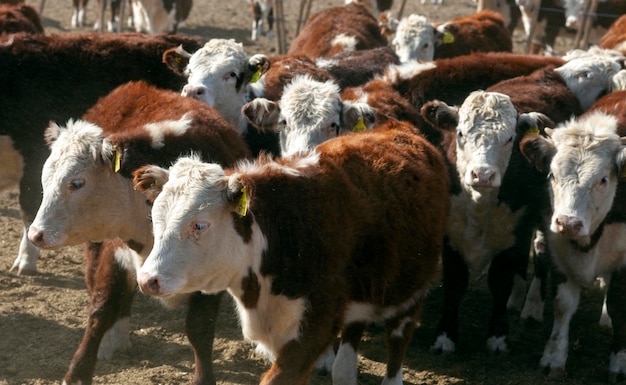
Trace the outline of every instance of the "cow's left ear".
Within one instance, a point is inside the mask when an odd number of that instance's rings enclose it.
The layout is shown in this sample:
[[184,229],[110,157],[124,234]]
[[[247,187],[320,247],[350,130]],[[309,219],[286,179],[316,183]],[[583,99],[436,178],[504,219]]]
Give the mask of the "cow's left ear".
[[242,112],[246,117],[249,123],[255,127],[260,131],[267,131],[278,130],[278,121],[280,114],[280,108],[277,103],[264,98],[256,98],[242,106]]
[[51,148],[53,144],[58,138],[60,134],[61,130],[61,129],[56,123],[51,121],[46,129],[44,133],[44,139],[49,148]]
[[251,188],[243,183],[243,181],[236,176],[230,176],[228,180],[227,193],[227,201],[232,205],[232,212],[236,213],[241,217],[245,217],[248,213],[251,198],[253,192]]
[[376,120],[376,115],[372,107],[366,103],[345,101],[343,104],[341,119],[341,124],[342,132],[358,132],[372,129]]
[[180,76],[185,76],[184,70],[185,70],[188,64],[192,54],[188,52],[181,45],[177,47],[169,49],[164,52],[162,56],[162,61],[176,74]]
[[248,68],[243,75],[243,83],[246,84],[250,83],[254,83],[258,81],[262,75],[268,71],[270,67],[270,62],[269,58],[265,55],[261,54],[256,54],[251,57],[248,62]]
[[156,198],[162,190],[163,186],[169,179],[169,171],[160,167],[152,165],[147,166],[143,166],[133,172],[133,180],[135,189],[143,192],[148,202],[153,203]]
[[426,122],[437,129],[449,131],[455,131],[459,120],[458,111],[458,107],[454,107],[447,105],[444,101],[434,100],[435,101],[430,101],[424,104],[420,110],[420,113]]
[[516,130],[516,135],[520,138],[526,135],[533,134],[545,134],[545,128],[554,128],[555,124],[549,117],[544,114],[537,112],[531,112],[529,113],[523,113],[518,116]]

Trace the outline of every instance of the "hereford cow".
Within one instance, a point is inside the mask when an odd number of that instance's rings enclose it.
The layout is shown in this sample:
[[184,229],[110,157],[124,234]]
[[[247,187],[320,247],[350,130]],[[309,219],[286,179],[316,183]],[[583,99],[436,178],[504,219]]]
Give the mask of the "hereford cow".
[[382,34],[378,25],[378,21],[372,15],[363,5],[356,3],[349,3],[343,6],[327,8],[315,14],[309,19],[300,32],[293,40],[287,54],[299,54],[304,55],[314,60],[320,58],[327,58],[342,52],[360,50],[379,47],[387,45],[387,40]]
[[0,34],[11,34],[19,32],[25,32],[33,34],[40,34],[44,33],[44,27],[40,16],[33,6],[24,4],[10,5],[0,4]]
[[[183,97],[173,91],[158,89],[143,82],[132,82],[119,87],[103,98],[83,116],[85,121],[70,121],[65,129],[54,125],[46,131],[46,138],[50,144],[51,153],[42,169],[43,201],[29,231],[29,239],[39,247],[50,249],[92,241],[86,245],[87,253],[86,283],[91,297],[87,326],[81,343],[73,357],[64,379],[65,384],[91,383],[97,357],[110,358],[115,350],[129,348],[130,307],[136,283],[136,271],[147,256],[153,244],[149,212],[150,207],[141,193],[134,190],[131,174],[134,169],[147,164],[170,165],[180,156],[193,151],[204,159],[232,167],[236,160],[249,157],[249,151],[238,131],[209,106],[199,101]],[[186,331],[195,354],[194,384],[215,384],[211,349],[219,296],[194,294],[189,300]]]
[[423,108],[423,112],[432,124],[443,129],[456,131],[456,137],[446,152],[457,169],[461,188],[459,193],[453,191],[444,247],[443,262],[443,278],[444,298],[443,311],[433,349],[446,352],[455,351],[458,340],[460,302],[470,282],[470,274],[480,276],[485,275],[493,300],[487,343],[487,348],[493,352],[508,352],[508,324],[506,310],[516,276],[525,277],[528,263],[529,247],[535,230],[541,223],[541,215],[549,205],[545,189],[546,181],[545,176],[530,167],[516,146],[529,128],[542,127],[550,122],[548,118],[538,113],[519,114],[509,96],[497,92],[475,91],[470,94],[459,108],[452,108],[441,102],[429,102]]
[[136,172],[135,179],[138,187],[153,196],[161,190],[153,206],[155,245],[138,274],[139,287],[146,293],[161,297],[200,290],[211,293],[228,289],[237,304],[244,336],[258,344],[256,349],[269,355],[273,365],[263,377],[262,384],[306,384],[315,361],[341,330],[342,340],[333,369],[333,383],[357,383],[357,348],[366,323],[384,320],[388,350],[387,369],[383,383],[401,384],[403,358],[428,290],[437,282],[445,219],[448,208],[448,183],[441,154],[419,136],[408,133],[399,122],[396,127],[334,138],[309,151],[293,157],[271,160],[266,157],[225,170],[218,165],[202,163],[195,159],[180,159],[169,171],[156,167],[147,167]]
[[[598,0],[596,11],[589,15],[592,19],[592,28],[598,28],[609,29],[614,22],[621,16],[626,13],[626,2],[619,0]],[[566,20],[566,27],[574,29],[577,29],[581,27],[579,21],[582,15],[585,0],[563,0]]]
[[390,43],[401,63],[405,63],[411,61],[429,61],[433,60],[437,43],[443,40],[443,38],[433,24],[424,16],[416,14],[412,14],[407,17],[400,20],[397,25]]
[[130,0],[131,4],[134,27],[136,32],[145,32],[150,34],[169,33],[177,33],[178,29],[189,16],[192,6],[192,0],[162,0],[158,1],[152,0]]
[[[0,135],[10,136],[16,151],[23,156],[23,176],[19,181],[20,193],[19,200],[25,231],[13,266],[20,274],[35,273],[39,252],[26,237],[26,233],[41,201],[41,169],[49,153],[43,134],[50,121],[64,122],[73,117],[80,116],[99,99],[117,86],[134,79],[143,79],[162,88],[179,89],[184,81],[160,62],[164,50],[183,44],[190,49],[198,48],[198,43],[194,39],[180,36],[162,36],[148,37],[136,34],[94,34],[28,35],[13,35],[11,41],[0,45],[0,82],[3,86],[0,91],[0,114],[3,118],[0,124]],[[4,162],[0,162],[0,169],[8,165]],[[0,157],[4,158],[7,153],[0,151]]]
[[554,324],[539,365],[548,370],[551,378],[564,378],[569,345],[569,324],[579,304],[581,290],[593,285],[597,277],[610,277],[606,298],[607,309],[613,323],[613,341],[610,348],[609,365],[609,382],[613,383],[626,372],[626,344],[624,314],[626,249],[624,220],[626,212],[624,197],[623,169],[625,164],[626,152],[619,135],[625,135],[624,103],[622,98],[621,108],[607,112],[596,110],[561,125],[549,133],[549,139],[536,134],[526,137],[520,144],[522,152],[537,169],[548,174],[552,213],[548,218],[546,240],[555,268],[553,279],[557,291],[554,300]]
[[[72,0],[73,6],[73,11],[71,21],[71,28],[77,28],[85,26],[86,20],[86,9],[88,0]],[[111,0],[110,3],[111,14],[110,18],[107,22],[107,30],[110,32],[114,32],[117,30],[117,26],[120,21],[121,4],[122,0]],[[100,18],[104,19],[104,15],[102,15],[94,24],[94,30],[100,30]],[[98,0],[98,8],[101,12],[106,11],[100,5],[102,0]]]
[[565,15],[562,0],[516,0],[519,6],[521,12],[521,16],[526,36],[530,43],[527,50],[532,54],[538,54],[542,50],[544,54],[551,55],[555,55],[554,49],[555,41],[561,30],[565,25]]

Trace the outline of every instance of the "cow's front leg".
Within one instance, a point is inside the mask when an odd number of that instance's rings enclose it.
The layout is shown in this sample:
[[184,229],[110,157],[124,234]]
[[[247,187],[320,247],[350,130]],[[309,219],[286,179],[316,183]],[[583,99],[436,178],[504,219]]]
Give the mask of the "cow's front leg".
[[216,322],[219,309],[219,305],[224,292],[212,295],[205,295],[198,292],[191,295],[189,302],[185,325],[185,330],[190,343],[193,347],[195,366],[193,385],[215,385],[216,381],[215,375],[213,369],[213,360],[212,356]]
[[606,302],[607,310],[612,322],[613,332],[613,340],[611,350],[609,372],[609,383],[615,383],[620,375],[626,375],[626,270],[615,271],[611,277],[606,296]]
[[30,222],[24,222],[23,235],[19,247],[18,254],[10,270],[11,271],[15,271],[21,275],[33,275],[37,273],[37,262],[40,257],[40,250],[29,241],[28,236],[28,230],[30,226]]
[[549,377],[554,378],[561,378],[565,376],[565,368],[568,352],[568,343],[570,322],[573,315],[577,309],[579,303],[581,287],[567,279],[564,283],[559,284],[557,288],[557,293],[554,300],[554,323],[550,337],[544,349],[543,355],[540,361],[540,366],[549,370]]
[[445,247],[443,257],[443,278],[444,300],[443,313],[439,324],[437,337],[430,350],[447,353],[454,352],[458,338],[459,318],[459,308],[461,300],[468,286],[469,280],[469,273],[468,268],[462,256],[458,253],[449,247]]

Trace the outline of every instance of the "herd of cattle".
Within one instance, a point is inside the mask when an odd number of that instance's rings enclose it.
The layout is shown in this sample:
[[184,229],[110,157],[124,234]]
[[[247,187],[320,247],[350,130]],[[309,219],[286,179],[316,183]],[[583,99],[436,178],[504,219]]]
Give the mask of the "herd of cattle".
[[[357,350],[363,332],[369,323],[384,323],[388,356],[384,384],[402,384],[402,361],[431,288],[441,283],[444,291],[443,311],[432,349],[452,353],[460,335],[459,305],[473,275],[486,275],[493,302],[486,346],[492,353],[509,351],[507,308],[521,309],[522,317],[542,319],[548,273],[553,287],[554,326],[539,363],[553,378],[564,378],[568,351],[568,329],[584,288],[606,280],[606,307],[613,331],[609,370],[610,383],[626,375],[626,193],[623,173],[626,151],[619,137],[626,134],[625,20],[616,21],[597,46],[556,57],[512,53],[511,30],[499,13],[489,10],[435,25],[416,14],[395,21],[384,9],[349,1],[313,15],[283,56],[247,55],[241,42],[215,38],[203,44],[182,35],[104,34],[45,34],[38,13],[26,4],[0,5],[0,117],[0,188],[18,185],[25,233],[12,269],[19,274],[36,274],[39,250],[85,244],[86,280],[91,299],[85,333],[62,383],[91,384],[97,360],[129,347],[130,307],[136,287],[170,306],[186,302],[186,333],[195,355],[194,385],[216,384],[211,351],[222,293],[228,292],[235,300],[244,334],[272,363],[261,384],[306,384],[313,370],[331,371],[334,384],[357,384]],[[526,274],[533,254],[536,273],[527,295]],[[255,15],[252,36],[259,38],[261,19]]]

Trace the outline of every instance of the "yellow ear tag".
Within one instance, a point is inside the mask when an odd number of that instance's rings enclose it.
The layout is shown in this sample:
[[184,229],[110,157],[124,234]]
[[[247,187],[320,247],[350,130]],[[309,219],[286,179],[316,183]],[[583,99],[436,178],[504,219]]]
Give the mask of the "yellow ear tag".
[[182,62],[182,57],[178,56],[175,56],[174,59],[175,62],[180,63]]
[[359,118],[357,122],[352,129],[353,132],[358,132],[365,131],[366,129],[363,118]]
[[445,32],[443,36],[443,42],[444,44],[448,44],[453,43],[455,39],[453,34],[452,34],[449,32]]
[[237,212],[241,217],[246,216],[249,205],[246,189],[244,186],[241,191],[242,193],[241,197],[238,203]]
[[121,157],[119,149],[116,147],[114,147],[114,171],[115,173],[119,172],[119,171],[121,167]]
[[258,81],[260,78],[262,74],[262,66],[263,65],[259,64],[257,66],[257,71],[253,74],[251,78],[250,83],[254,83]]
[[525,132],[524,136],[533,135],[539,135],[540,133],[539,129],[536,127],[531,127]]

